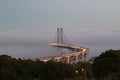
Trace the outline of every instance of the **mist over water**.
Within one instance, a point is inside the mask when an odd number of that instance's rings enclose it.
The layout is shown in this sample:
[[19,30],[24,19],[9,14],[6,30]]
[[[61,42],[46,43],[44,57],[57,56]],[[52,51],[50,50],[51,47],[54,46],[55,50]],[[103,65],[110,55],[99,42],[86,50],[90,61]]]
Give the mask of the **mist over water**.
[[[59,55],[60,53],[57,52],[57,48],[49,45],[51,43],[55,42],[56,30],[55,28],[54,31],[52,30],[47,31],[39,32],[39,30],[25,31],[19,31],[1,32],[0,37],[1,37],[0,44],[0,54],[2,54],[4,53],[14,57],[20,57],[33,58],[37,58],[47,56]],[[97,32],[91,31],[78,31],[74,32],[74,30],[67,31],[65,30],[64,32],[69,42],[75,45],[89,48],[90,50],[89,55],[90,57],[95,56],[97,56],[106,50],[111,49],[120,49],[120,41],[119,32],[112,32],[110,31],[106,32],[102,32],[101,34],[101,31],[96,33]],[[8,37],[8,34],[12,34],[10,35]],[[28,35],[29,33],[29,37]],[[35,34],[32,34],[33,33]]]

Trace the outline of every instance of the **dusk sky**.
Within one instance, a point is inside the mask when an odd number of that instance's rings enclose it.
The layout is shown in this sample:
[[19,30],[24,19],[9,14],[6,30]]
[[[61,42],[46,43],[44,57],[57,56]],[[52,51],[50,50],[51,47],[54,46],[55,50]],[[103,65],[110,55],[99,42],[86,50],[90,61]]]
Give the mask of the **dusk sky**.
[[32,58],[45,56],[52,55],[57,55],[56,48],[49,46],[50,43],[54,42],[55,34],[56,36],[56,31],[57,27],[62,27],[67,38],[71,43],[79,46],[88,47],[90,50],[89,56],[97,56],[102,52],[109,49],[120,49],[120,0],[0,0],[0,54],[6,53],[11,56],[16,57],[28,57]]

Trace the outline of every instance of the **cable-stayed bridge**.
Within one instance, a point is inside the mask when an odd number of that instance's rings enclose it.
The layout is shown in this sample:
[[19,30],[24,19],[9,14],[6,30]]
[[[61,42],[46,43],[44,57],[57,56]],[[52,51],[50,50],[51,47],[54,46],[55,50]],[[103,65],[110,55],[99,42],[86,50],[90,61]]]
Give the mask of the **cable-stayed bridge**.
[[55,41],[55,43],[51,43],[50,45],[56,47],[57,47],[57,51],[59,52],[59,51],[63,52],[63,49],[68,49],[69,51],[69,53],[59,54],[61,55],[55,56],[51,56],[40,58],[41,61],[46,61],[44,62],[51,60],[58,62],[69,63],[76,63],[80,61],[84,62],[82,61],[86,62],[88,60],[88,56],[89,50],[90,49],[83,47],[73,45],[69,42],[68,41],[64,34],[63,29],[61,28],[57,28],[57,35]]

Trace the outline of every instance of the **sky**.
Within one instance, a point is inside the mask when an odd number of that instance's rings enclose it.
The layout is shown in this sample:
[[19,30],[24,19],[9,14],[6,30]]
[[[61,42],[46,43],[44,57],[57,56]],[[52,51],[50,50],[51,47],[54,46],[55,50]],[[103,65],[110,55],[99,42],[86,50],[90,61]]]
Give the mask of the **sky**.
[[56,35],[56,31],[57,27],[62,27],[67,38],[71,43],[79,46],[88,47],[90,50],[89,55],[92,56],[97,56],[106,50],[111,49],[120,49],[120,35],[119,37],[120,31],[120,9],[119,11],[120,5],[120,0],[0,0],[0,54],[1,54],[5,53],[14,57],[24,57],[33,58],[51,55],[57,55],[56,48],[49,46],[50,43],[54,42],[54,39]]

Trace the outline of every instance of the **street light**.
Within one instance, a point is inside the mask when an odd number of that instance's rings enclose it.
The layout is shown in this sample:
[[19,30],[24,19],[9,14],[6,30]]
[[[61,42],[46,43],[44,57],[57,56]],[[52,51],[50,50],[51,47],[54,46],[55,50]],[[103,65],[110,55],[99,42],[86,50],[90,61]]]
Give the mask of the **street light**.
[[86,70],[87,69],[83,68],[81,70],[83,73],[84,78],[86,78]]
[[78,70],[75,70],[75,73],[78,74],[79,73]]

